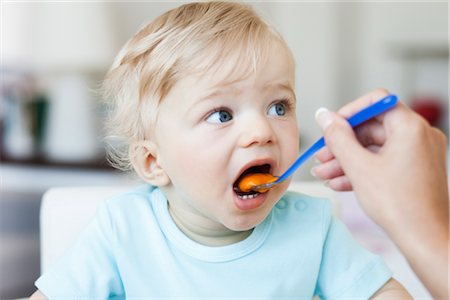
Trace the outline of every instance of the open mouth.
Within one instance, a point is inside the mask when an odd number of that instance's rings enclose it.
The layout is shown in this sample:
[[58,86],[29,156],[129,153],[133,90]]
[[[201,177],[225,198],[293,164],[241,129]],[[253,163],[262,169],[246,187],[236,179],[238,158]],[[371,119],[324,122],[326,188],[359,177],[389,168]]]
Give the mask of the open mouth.
[[260,194],[259,192],[251,191],[246,192],[242,191],[239,187],[239,184],[244,177],[250,174],[266,174],[270,173],[272,167],[268,164],[262,164],[264,165],[259,165],[253,166],[245,170],[234,183],[233,185],[233,189],[238,197],[245,200],[248,199],[252,199],[256,197]]

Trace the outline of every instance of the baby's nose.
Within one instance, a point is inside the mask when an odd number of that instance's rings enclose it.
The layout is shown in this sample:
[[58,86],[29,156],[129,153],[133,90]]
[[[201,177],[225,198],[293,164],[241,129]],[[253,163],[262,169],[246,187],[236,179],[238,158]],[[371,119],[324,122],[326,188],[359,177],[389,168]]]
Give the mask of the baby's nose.
[[242,129],[240,137],[240,143],[241,147],[248,147],[254,145],[262,145],[269,144],[275,142],[276,137],[272,127],[269,121],[265,116],[254,115],[247,118],[242,124]]

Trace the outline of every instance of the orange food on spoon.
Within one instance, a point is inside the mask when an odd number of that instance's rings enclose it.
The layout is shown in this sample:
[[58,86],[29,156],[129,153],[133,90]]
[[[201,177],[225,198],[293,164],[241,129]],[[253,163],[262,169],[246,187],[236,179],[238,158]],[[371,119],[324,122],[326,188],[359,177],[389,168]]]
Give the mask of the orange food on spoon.
[[[255,186],[268,183],[273,182],[277,180],[277,178],[270,174],[262,173],[251,173],[253,174],[248,174],[244,176],[243,176],[238,185],[239,190],[243,192],[250,192],[254,186]],[[267,189],[263,190],[259,190],[258,192],[263,193],[269,190]]]

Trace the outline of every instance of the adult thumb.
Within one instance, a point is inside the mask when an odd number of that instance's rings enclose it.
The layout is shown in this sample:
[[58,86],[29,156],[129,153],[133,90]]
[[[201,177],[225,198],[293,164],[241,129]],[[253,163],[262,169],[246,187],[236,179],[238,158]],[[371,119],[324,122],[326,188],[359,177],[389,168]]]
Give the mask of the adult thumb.
[[317,122],[323,131],[326,145],[338,161],[346,174],[351,177],[352,175],[359,176],[362,170],[360,170],[368,161],[370,159],[371,153],[362,146],[357,139],[353,130],[347,121],[341,116],[325,108],[321,108],[316,111],[315,118]]

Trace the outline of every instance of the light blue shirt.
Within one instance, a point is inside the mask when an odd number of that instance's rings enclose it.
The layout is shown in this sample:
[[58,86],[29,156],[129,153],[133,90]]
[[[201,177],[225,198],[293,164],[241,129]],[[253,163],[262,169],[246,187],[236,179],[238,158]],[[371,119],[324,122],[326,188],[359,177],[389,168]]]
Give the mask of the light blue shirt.
[[341,222],[332,217],[330,201],[289,192],[279,201],[265,220],[255,228],[249,237],[238,243],[221,247],[210,247],[199,244],[185,236],[174,223],[170,216],[166,199],[160,190],[150,186],[144,186],[107,201],[99,207],[96,217],[69,252],[46,273],[36,281],[36,286],[50,299],[105,299],[110,298],[181,299],[219,298],[226,299],[246,298],[259,299],[310,299],[315,295],[328,299],[367,299],[390,279],[391,273],[379,257],[365,250],[356,243]]

